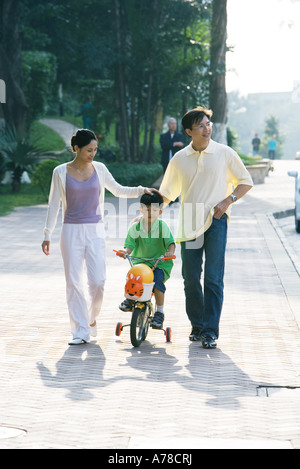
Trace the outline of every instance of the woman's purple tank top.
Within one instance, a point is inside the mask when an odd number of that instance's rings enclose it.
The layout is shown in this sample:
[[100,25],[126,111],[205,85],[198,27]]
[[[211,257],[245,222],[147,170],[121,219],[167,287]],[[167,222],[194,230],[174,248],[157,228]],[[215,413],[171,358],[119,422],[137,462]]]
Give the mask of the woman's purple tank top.
[[64,223],[69,224],[75,224],[98,223],[102,219],[100,211],[99,199],[100,187],[99,179],[96,171],[94,171],[91,177],[85,181],[78,181],[67,173],[66,176],[66,193],[67,207],[64,218]]

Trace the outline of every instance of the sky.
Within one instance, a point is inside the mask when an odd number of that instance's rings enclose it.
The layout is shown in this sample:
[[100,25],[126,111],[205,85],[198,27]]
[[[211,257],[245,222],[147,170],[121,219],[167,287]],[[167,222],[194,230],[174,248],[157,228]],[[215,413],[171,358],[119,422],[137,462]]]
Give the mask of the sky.
[[299,56],[300,40],[300,0],[227,0],[227,7],[228,20],[227,29],[227,46],[234,46],[234,52],[228,52],[226,57],[227,65],[227,93],[237,89],[242,96],[251,93],[293,91],[294,83],[298,81],[300,90],[300,60]]

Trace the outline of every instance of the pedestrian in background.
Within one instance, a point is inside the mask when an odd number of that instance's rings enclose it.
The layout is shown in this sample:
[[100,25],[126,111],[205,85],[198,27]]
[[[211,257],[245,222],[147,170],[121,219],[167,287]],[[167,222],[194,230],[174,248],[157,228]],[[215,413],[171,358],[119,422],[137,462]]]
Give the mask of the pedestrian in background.
[[177,120],[171,117],[168,121],[168,132],[160,134],[160,143],[162,150],[161,163],[165,172],[169,162],[176,152],[184,147],[184,138],[182,134],[177,131]]
[[268,155],[270,159],[274,160],[275,158],[276,147],[277,145],[276,137],[274,134],[270,140],[269,139],[268,146]]
[[258,155],[259,153],[259,149],[261,141],[260,138],[259,139],[257,132],[252,140],[253,156]]

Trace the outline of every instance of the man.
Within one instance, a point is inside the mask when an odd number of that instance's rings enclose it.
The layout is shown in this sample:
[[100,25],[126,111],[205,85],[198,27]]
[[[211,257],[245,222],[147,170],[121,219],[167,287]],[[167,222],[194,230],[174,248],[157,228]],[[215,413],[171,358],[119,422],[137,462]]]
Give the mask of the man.
[[177,123],[174,118],[170,118],[168,122],[168,126],[169,130],[167,132],[160,135],[160,143],[162,150],[162,154],[161,163],[165,172],[169,162],[176,152],[180,150],[184,145],[184,139],[183,135],[177,132]]
[[[181,203],[178,226],[177,241],[181,243],[182,269],[186,302],[186,311],[192,326],[190,341],[201,340],[204,348],[215,348],[219,333],[219,325],[223,301],[223,283],[227,234],[227,224],[232,203],[244,196],[251,188],[253,184],[251,177],[236,152],[229,147],[218,143],[211,140],[212,125],[211,121],[212,111],[199,107],[188,112],[183,116],[182,124],[186,133],[192,140],[190,144],[175,155],[170,162],[161,185],[160,190],[166,204],[181,195]],[[203,258],[205,252],[204,287],[203,292],[200,282]]]
[[255,134],[254,138],[252,139],[253,155],[254,156],[259,154],[259,149],[261,141],[259,137],[258,138],[258,134]]

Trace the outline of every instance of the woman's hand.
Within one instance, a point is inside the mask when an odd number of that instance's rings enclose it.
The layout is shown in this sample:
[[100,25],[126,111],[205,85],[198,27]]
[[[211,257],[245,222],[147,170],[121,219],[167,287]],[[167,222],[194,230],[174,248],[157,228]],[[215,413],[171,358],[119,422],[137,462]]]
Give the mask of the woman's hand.
[[162,196],[158,190],[154,188],[144,188],[144,193],[146,194],[153,195],[153,193],[157,193]]
[[50,253],[50,241],[43,241],[42,246],[42,250],[44,253],[44,254],[48,256]]

